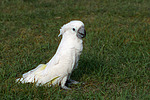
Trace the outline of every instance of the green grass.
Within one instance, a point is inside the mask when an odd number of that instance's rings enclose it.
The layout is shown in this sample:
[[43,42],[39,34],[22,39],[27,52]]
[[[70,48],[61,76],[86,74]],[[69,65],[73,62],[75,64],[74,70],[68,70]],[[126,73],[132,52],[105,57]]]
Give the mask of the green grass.
[[[78,100],[82,99],[89,100],[93,99],[98,100],[148,100],[150,99],[150,0],[80,0],[1,0],[0,3],[0,96],[1,100],[18,99],[36,99],[43,100],[47,99],[51,100],[53,99]],[[84,43],[84,48],[79,63],[78,69],[74,70],[71,78],[78,81],[85,82],[85,84],[71,85],[72,91],[63,90],[59,87],[36,87],[35,84],[16,84],[15,81],[16,77],[20,77],[23,73],[35,68],[39,64],[48,62],[55,53],[61,39],[56,36],[58,36],[60,27],[64,24],[75,19],[80,20],[84,22],[87,33],[87,37],[83,39]]]

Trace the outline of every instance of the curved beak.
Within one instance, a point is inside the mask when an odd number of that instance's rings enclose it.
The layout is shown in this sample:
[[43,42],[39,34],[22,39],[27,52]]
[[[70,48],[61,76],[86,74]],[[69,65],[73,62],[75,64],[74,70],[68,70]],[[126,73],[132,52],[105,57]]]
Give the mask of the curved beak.
[[82,26],[78,29],[77,33],[77,37],[82,39],[83,38],[86,36],[86,32],[84,28],[84,26]]

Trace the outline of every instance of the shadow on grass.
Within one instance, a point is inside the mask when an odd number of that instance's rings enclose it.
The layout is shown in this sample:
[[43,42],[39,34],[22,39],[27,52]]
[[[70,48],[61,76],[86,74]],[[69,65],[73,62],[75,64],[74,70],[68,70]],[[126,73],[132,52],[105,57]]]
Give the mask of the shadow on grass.
[[99,74],[103,74],[103,70],[105,70],[104,63],[105,65],[105,63],[101,57],[98,61],[96,58],[98,57],[89,55],[83,55],[80,59],[79,61],[78,68],[73,71],[71,78],[77,80],[77,81],[82,80],[83,80],[84,82],[85,78],[90,78],[93,74],[94,76],[97,75],[99,76]]

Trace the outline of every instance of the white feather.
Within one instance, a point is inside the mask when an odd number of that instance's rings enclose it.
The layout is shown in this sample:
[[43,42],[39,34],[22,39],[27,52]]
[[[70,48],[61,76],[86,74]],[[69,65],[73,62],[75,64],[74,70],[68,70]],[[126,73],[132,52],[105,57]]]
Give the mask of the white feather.
[[62,27],[61,27],[59,36],[62,35],[62,39],[58,48],[55,55],[52,58],[47,64],[41,64],[34,69],[28,72],[23,74],[22,77],[23,78],[19,78],[15,81],[23,83],[32,83],[36,82],[38,86],[39,85],[43,85],[48,83],[49,86],[57,84],[61,84],[61,87],[65,89],[70,89],[64,85],[75,67],[77,67],[78,63],[79,57],[83,48],[82,41],[82,39],[80,39],[76,36],[77,32],[76,33],[72,31],[72,27],[73,28],[79,29],[82,25],[83,26],[85,25],[80,21],[72,21],[70,22],[66,24]]

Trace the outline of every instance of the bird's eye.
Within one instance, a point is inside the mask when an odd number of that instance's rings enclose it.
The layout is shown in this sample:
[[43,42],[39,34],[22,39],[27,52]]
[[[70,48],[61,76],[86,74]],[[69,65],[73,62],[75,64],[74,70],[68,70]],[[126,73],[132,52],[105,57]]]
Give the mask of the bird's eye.
[[74,31],[75,31],[75,28],[71,29]]

